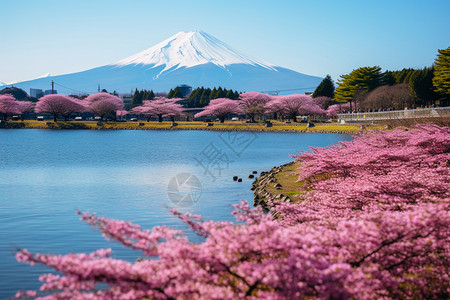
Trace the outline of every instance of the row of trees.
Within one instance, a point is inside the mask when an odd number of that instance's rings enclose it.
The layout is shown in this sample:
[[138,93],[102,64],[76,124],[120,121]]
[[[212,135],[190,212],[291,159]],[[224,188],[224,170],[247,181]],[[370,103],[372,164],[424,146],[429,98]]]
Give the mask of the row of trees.
[[105,117],[110,116],[123,115],[129,113],[124,110],[124,105],[122,100],[116,96],[105,92],[101,92],[89,96],[84,99],[77,99],[73,97],[57,94],[52,94],[41,97],[37,103],[35,103],[28,101],[17,101],[14,96],[8,94],[4,95],[0,95],[0,112],[4,120],[7,120],[9,114],[14,114],[21,115],[28,111],[33,111],[37,113],[47,113],[52,114],[55,122],[57,121],[58,117],[62,117],[66,120],[74,113],[90,112],[98,116],[103,120]]
[[142,105],[143,101],[146,100],[153,100],[155,97],[155,92],[154,94],[153,90],[140,90],[136,89],[132,97],[132,103],[131,101],[132,107],[136,107],[137,106]]
[[[59,116],[66,120],[74,113],[90,112],[104,119],[109,116],[123,116],[129,113],[145,116],[149,122],[151,116],[156,116],[161,123],[164,117],[170,117],[173,122],[175,117],[184,115],[184,108],[179,102],[180,98],[155,97],[151,100],[144,100],[142,104],[133,108],[129,112],[124,110],[124,105],[122,100],[116,96],[108,93],[100,92],[81,99],[57,94],[47,95],[41,98],[36,104],[26,101],[18,101],[11,95],[0,95],[0,112],[6,121],[8,114],[22,114],[26,111],[34,111],[38,113],[52,113],[55,123]],[[315,98],[305,95],[298,95],[272,96],[257,92],[248,92],[240,95],[238,101],[227,98],[212,99],[202,112],[197,113],[194,117],[199,118],[207,116],[216,116],[222,123],[228,115],[234,114],[241,115],[246,114],[251,122],[255,122],[257,116],[261,116],[265,114],[273,114],[275,118],[279,117],[296,121],[297,116],[310,115],[334,116],[338,112],[347,107],[343,105],[332,105],[331,98],[321,96]]]
[[212,100],[206,108],[193,117],[198,118],[208,116],[214,116],[219,118],[222,124],[226,117],[232,114],[245,114],[250,118],[251,122],[255,122],[255,117],[266,113],[273,114],[275,119],[279,116],[284,119],[291,119],[297,122],[297,116],[314,115],[332,116],[340,109],[330,106],[332,102],[330,97],[320,97],[312,98],[311,96],[298,94],[278,96],[271,96],[263,93],[255,92],[248,92],[240,95],[238,100],[233,100],[226,98],[220,98]]
[[379,66],[357,68],[348,74],[342,75],[338,82],[338,86],[333,94],[334,87],[331,77],[327,76],[317,88],[312,97],[321,96],[335,97],[336,102],[350,102],[350,109],[354,110],[359,109],[363,110],[381,107],[399,109],[406,107],[420,107],[432,105],[438,100],[448,100],[450,96],[450,47],[444,50],[440,50],[435,62],[434,66],[421,69],[404,69],[400,71],[390,71],[382,72]]
[[220,87],[216,89],[216,88],[211,89],[209,88],[200,87],[193,90],[189,97],[187,107],[192,108],[199,107],[203,107],[208,105],[210,100],[221,98],[226,98],[236,100],[239,98],[239,91],[228,90],[225,88]]
[[9,115],[13,114],[18,115],[22,115],[26,112],[28,111],[32,111],[34,107],[34,103],[30,101],[18,101],[13,95],[9,94],[4,94],[0,95],[0,109],[1,119],[7,121]]

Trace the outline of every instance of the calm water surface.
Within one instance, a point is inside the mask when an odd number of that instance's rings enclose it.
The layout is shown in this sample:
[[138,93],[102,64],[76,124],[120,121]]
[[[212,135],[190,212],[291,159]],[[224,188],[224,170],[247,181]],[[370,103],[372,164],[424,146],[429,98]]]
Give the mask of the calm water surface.
[[[97,249],[111,247],[115,258],[135,260],[141,253],[124,248],[117,243],[105,241],[99,232],[79,220],[76,210],[95,212],[106,217],[133,221],[145,228],[166,224],[186,231],[192,240],[197,240],[186,227],[168,212],[168,207],[175,207],[168,195],[168,186],[172,179],[181,173],[191,174],[199,179],[202,189],[195,189],[194,205],[179,210],[193,212],[214,220],[232,220],[230,205],[242,199],[252,202],[251,179],[246,178],[254,170],[260,172],[290,161],[288,154],[309,150],[308,146],[325,146],[352,139],[349,135],[303,133],[259,133],[195,131],[65,131],[43,130],[0,130],[0,299],[9,298],[19,289],[35,289],[39,287],[38,275],[50,270],[42,266],[31,267],[17,262],[14,258],[15,248],[26,248],[32,252],[47,253],[91,252]],[[189,186],[183,185],[178,187],[181,194],[190,192]],[[242,184],[231,180],[234,175],[243,178]]]

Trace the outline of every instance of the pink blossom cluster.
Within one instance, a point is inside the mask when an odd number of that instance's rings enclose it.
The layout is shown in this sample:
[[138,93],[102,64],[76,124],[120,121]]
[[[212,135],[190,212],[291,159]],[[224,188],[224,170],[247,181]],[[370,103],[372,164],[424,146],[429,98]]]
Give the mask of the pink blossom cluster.
[[310,115],[316,115],[325,114],[325,110],[323,110],[320,106],[316,104],[312,97],[307,95],[293,94],[294,95],[273,96],[272,101],[268,102],[265,107],[267,113],[280,113],[283,118],[289,118],[295,121],[297,116]]
[[434,202],[450,197],[449,163],[450,159],[450,133],[448,127],[441,127],[434,125],[424,125],[406,130],[400,128],[389,131],[375,133],[369,132],[349,142],[345,142],[325,148],[312,148],[312,153],[303,153],[299,156],[293,156],[302,163],[299,172],[299,181],[305,182],[304,188],[305,198],[317,205],[322,205],[352,214],[356,211],[387,210],[404,210],[422,203]]
[[259,115],[263,115],[265,112],[265,108],[266,104],[270,102],[274,98],[271,96],[263,93],[255,92],[247,92],[239,95],[239,106],[243,112],[250,116],[251,122],[255,122],[255,116]]
[[176,98],[156,97],[152,100],[144,100],[143,105],[133,108],[131,112],[136,114],[148,116],[148,122],[151,116],[156,116],[159,118],[159,122],[162,122],[164,116],[169,116],[174,122],[174,117],[177,116],[184,115],[183,106],[177,102],[182,99]]
[[111,116],[115,116],[116,112],[124,109],[124,105],[123,100],[114,95],[104,92],[100,92],[95,94],[89,95],[84,101],[86,109],[100,117],[102,120],[109,115]]
[[40,113],[49,113],[53,115],[55,121],[57,120],[58,116],[62,116],[67,120],[69,116],[73,113],[78,112],[82,112],[86,111],[86,102],[68,96],[56,94],[49,94],[39,99],[35,107],[35,112]]
[[[128,247],[141,251],[145,257],[133,263],[110,257],[111,249],[102,249],[90,254],[32,254],[25,249],[16,253],[17,260],[31,264],[38,263],[52,267],[62,275],[45,274],[39,278],[43,283],[38,293],[43,293],[41,299],[144,299],[292,299],[303,298],[326,299],[445,299],[450,297],[449,263],[450,259],[450,220],[448,188],[448,170],[450,146],[449,129],[427,124],[407,131],[400,129],[389,132],[371,133],[358,137],[353,141],[303,154],[295,158],[302,161],[299,178],[307,183],[303,188],[303,198],[297,203],[273,203],[278,219],[264,213],[260,207],[251,209],[245,201],[235,205],[234,213],[237,222],[203,220],[200,216],[171,210],[196,233],[204,238],[203,242],[197,243],[190,242],[182,231],[163,226],[147,230],[129,222],[114,220],[87,213],[80,213],[82,220],[99,229],[106,238],[116,240]],[[378,176],[387,176],[391,173],[404,179],[382,177],[390,180],[380,189],[369,182]],[[341,186],[349,178],[355,178],[354,188]],[[35,290],[18,295],[33,297]],[[412,174],[421,174],[417,181]],[[365,194],[365,187],[371,194]]]
[[238,101],[225,98],[218,98],[210,101],[208,105],[204,110],[194,115],[195,118],[198,118],[206,116],[217,116],[220,120],[222,124],[226,117],[231,114],[242,114],[243,112],[240,106]]
[[27,111],[29,111],[33,110],[34,105],[32,102],[28,101],[20,101],[16,100],[14,96],[10,94],[2,94],[4,95],[0,95],[0,114],[2,114],[4,119],[7,120],[8,115],[11,114],[16,114],[20,115]]
[[307,115],[323,115],[327,112],[317,104],[311,96],[298,94],[281,96],[273,96],[257,92],[247,92],[240,95],[237,101],[226,98],[220,98],[211,100],[208,106],[201,112],[198,113],[193,117],[198,118],[206,116],[217,116],[222,123],[229,114],[247,114],[250,118],[251,122],[255,122],[255,116],[267,113],[279,114],[284,118],[290,118],[296,121],[296,116]]
[[326,112],[327,116],[332,117],[336,117],[337,115],[337,114],[341,113],[345,110],[350,110],[350,102],[346,102],[346,103],[330,105],[327,109]]

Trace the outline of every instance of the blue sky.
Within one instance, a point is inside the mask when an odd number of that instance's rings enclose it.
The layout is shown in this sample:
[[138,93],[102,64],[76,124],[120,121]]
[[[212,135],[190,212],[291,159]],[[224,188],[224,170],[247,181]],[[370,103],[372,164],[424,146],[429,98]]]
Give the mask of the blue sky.
[[225,42],[241,52],[255,58],[311,75],[324,76],[329,73],[334,80],[358,67],[378,65],[385,69],[394,70],[406,67],[418,68],[432,65],[438,50],[450,46],[450,0],[417,1],[413,0],[369,1],[284,0],[270,1],[241,0],[213,1],[192,0],[186,1],[168,0],[164,1],[138,0],[117,1],[113,0],[68,1],[54,0],[0,0],[0,27],[3,33],[0,45],[0,81],[4,82],[31,79],[47,73],[58,75],[80,71],[114,62],[148,48],[180,31],[202,30]]

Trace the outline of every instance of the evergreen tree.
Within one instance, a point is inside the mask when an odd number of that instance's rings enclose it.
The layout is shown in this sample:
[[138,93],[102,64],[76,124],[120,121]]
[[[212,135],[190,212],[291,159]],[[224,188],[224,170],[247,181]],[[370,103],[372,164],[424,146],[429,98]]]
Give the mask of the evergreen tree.
[[153,100],[155,98],[155,94],[154,94],[153,90],[150,90],[150,91],[147,98],[149,100]]
[[215,95],[214,99],[220,98],[224,98],[225,96],[225,94],[222,88],[222,87],[219,86],[219,87]]
[[175,90],[171,89],[168,94],[168,98],[173,98],[174,92],[174,91]]
[[203,107],[208,105],[210,100],[210,96],[212,93],[211,89],[208,88],[204,90],[200,98],[199,103],[199,107]]
[[172,97],[167,97],[170,98],[182,98],[183,96],[181,92],[177,86],[173,91]]
[[350,102],[351,110],[354,97],[355,91],[359,90],[369,92],[381,85],[382,85],[384,77],[379,66],[372,67],[364,67],[353,70],[350,74],[342,75],[337,87],[335,91],[335,97],[336,101],[341,102]]
[[212,91],[210,92],[209,96],[209,100],[215,99],[215,96],[217,92],[217,89],[214,87]]
[[132,102],[131,103],[132,107],[134,107],[142,105],[142,99],[143,101],[142,94],[136,89],[132,98]]
[[409,87],[412,95],[416,100],[416,106],[427,106],[433,104],[437,97],[436,93],[434,91],[433,87],[433,83],[434,67],[426,68],[421,70],[417,70],[411,75],[409,83]]
[[391,86],[396,84],[396,80],[394,76],[394,72],[390,71],[386,71],[384,74],[383,85],[387,85]]
[[234,100],[238,99],[240,94],[238,91],[235,91],[235,96]]
[[312,95],[313,98],[321,96],[329,97],[330,98],[334,98],[334,94],[335,88],[334,83],[330,75],[326,75],[326,76],[318,86]]
[[229,90],[228,91],[225,96],[225,98],[233,99],[233,100],[235,99],[235,95],[233,91],[231,89]]
[[438,50],[438,54],[436,60],[435,59],[434,77],[432,81],[435,89],[438,94],[445,95],[450,98],[450,47],[442,50]]
[[414,71],[413,69],[407,69],[405,68],[400,71],[397,71],[393,72],[393,75],[396,80],[396,84],[400,84],[407,83],[409,82],[406,80],[406,77],[410,75],[410,73]]

